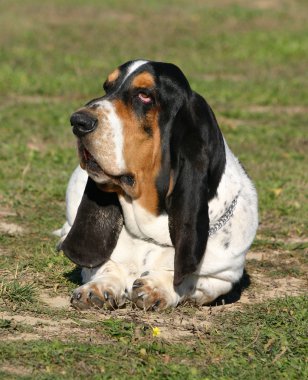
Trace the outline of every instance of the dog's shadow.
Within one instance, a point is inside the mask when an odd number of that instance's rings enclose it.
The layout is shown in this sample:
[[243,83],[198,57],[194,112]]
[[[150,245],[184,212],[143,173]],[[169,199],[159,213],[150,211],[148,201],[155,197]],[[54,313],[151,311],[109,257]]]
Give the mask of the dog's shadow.
[[68,272],[64,273],[64,278],[70,282],[78,286],[82,285],[82,283],[81,268],[77,266],[74,269]]
[[243,291],[249,287],[251,283],[250,276],[244,268],[244,272],[242,277],[239,282],[235,284],[232,290],[228,293],[219,297],[214,301],[211,304],[211,306],[218,306],[235,303],[236,302],[240,299]]

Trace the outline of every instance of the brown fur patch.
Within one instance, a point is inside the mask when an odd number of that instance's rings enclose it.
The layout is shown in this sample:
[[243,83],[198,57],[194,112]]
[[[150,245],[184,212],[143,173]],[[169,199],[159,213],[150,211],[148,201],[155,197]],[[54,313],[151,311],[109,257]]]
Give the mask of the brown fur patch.
[[101,289],[99,289],[97,285],[94,283],[92,284],[91,285],[91,291],[95,293],[96,295],[100,296],[101,294]]
[[112,73],[108,75],[107,80],[107,82],[114,82],[117,78],[118,80],[118,78],[120,74],[120,70],[118,69],[119,68],[115,69]]
[[173,170],[171,170],[169,184],[168,193],[167,191],[167,196],[171,195],[173,191],[174,187],[174,174]]
[[[116,100],[114,104],[117,114],[123,122],[124,152],[124,156],[128,171],[134,175],[136,182],[132,189],[127,191],[130,196],[134,199],[138,199],[142,207],[152,214],[157,215],[158,209],[158,196],[155,181],[161,167],[161,156],[160,133],[158,125],[158,112],[156,108],[149,111],[144,119],[137,118],[132,108],[126,106],[123,102]],[[152,129],[152,136],[151,139],[144,130],[144,125],[150,125]]]
[[122,188],[118,185],[114,183],[109,183],[107,184],[99,184],[97,185],[99,189],[105,192],[115,192],[119,195],[120,195],[124,196],[125,194]]
[[154,87],[155,83],[154,78],[150,73],[146,72],[145,72],[138,75],[133,79],[132,84],[133,87],[142,88],[150,88]]

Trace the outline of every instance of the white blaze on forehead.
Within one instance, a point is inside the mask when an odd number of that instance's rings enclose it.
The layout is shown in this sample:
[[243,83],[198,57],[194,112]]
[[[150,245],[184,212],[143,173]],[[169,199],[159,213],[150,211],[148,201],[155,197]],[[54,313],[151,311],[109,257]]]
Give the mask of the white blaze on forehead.
[[105,128],[110,128],[111,135],[113,140],[113,144],[111,143],[115,148],[115,157],[117,169],[120,171],[125,171],[126,167],[125,162],[123,155],[123,125],[121,120],[116,113],[113,104],[107,100],[103,100],[100,104],[102,109],[106,110],[106,118],[108,121],[108,127],[106,124]]
[[123,82],[135,71],[140,67],[148,62],[149,61],[143,60],[139,60],[132,62],[129,67],[128,66],[127,72],[123,80]]

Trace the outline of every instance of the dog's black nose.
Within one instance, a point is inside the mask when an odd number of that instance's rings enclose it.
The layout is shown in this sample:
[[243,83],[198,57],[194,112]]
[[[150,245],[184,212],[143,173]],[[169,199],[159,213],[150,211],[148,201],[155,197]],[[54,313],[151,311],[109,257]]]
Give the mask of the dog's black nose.
[[77,112],[71,115],[70,122],[73,127],[73,132],[77,137],[81,137],[95,130],[96,129],[98,120],[94,117],[88,114],[88,113],[81,112]]

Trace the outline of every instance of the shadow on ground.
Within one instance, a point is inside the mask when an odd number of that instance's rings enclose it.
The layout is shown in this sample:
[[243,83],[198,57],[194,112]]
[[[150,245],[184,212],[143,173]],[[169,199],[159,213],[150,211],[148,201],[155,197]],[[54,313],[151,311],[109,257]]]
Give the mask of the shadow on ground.
[[211,305],[212,306],[219,306],[227,304],[231,304],[237,302],[241,297],[243,291],[248,288],[251,284],[250,276],[245,269],[242,277],[238,283],[236,283],[232,290],[228,293],[224,295],[217,298]]
[[64,275],[65,279],[66,279],[72,283],[79,286],[80,285],[82,285],[81,268],[79,267],[75,267],[74,269],[68,272],[64,273]]

